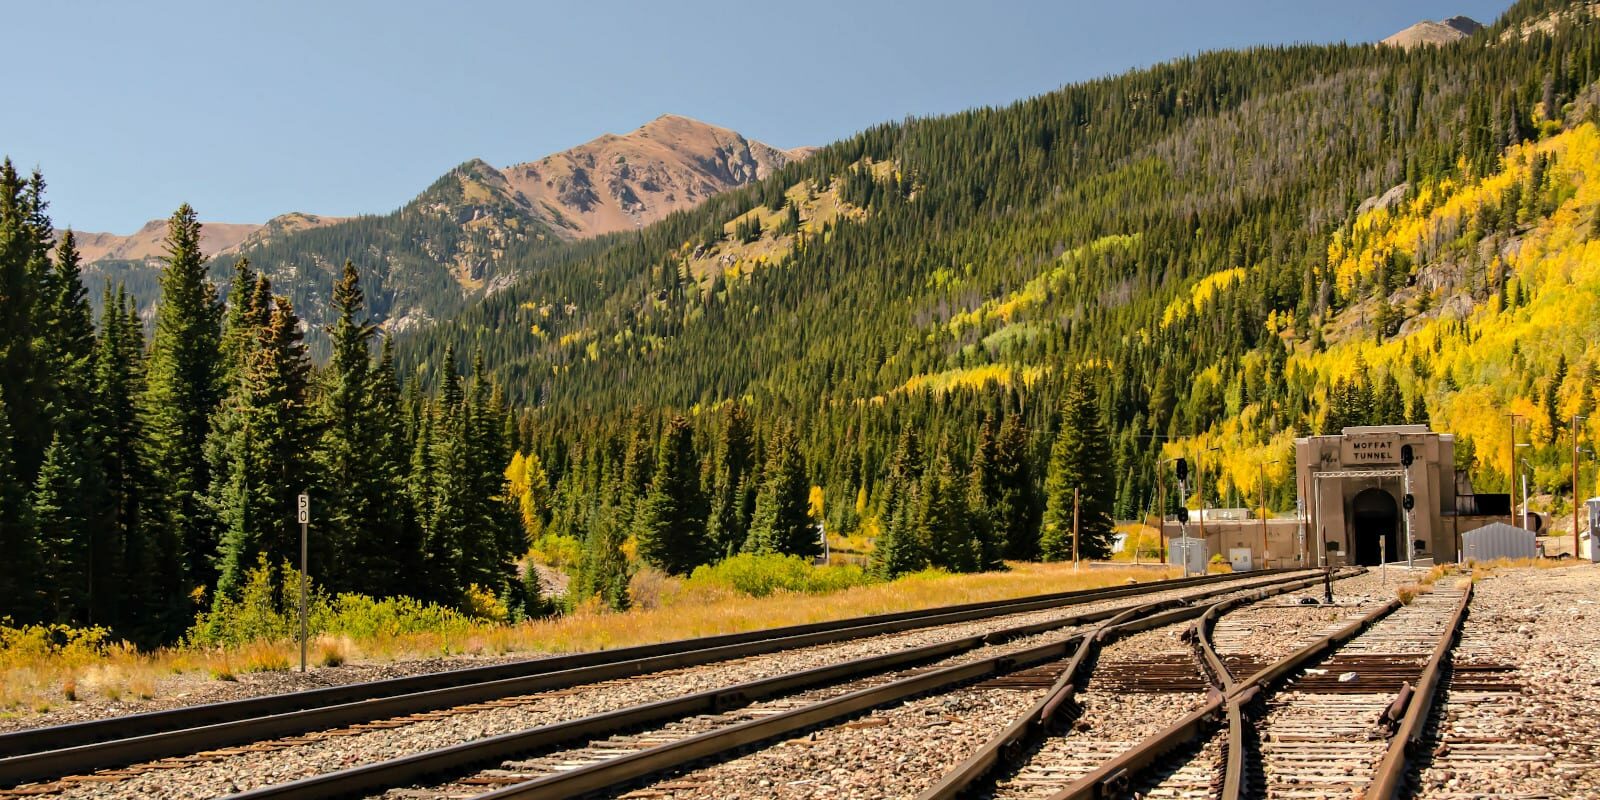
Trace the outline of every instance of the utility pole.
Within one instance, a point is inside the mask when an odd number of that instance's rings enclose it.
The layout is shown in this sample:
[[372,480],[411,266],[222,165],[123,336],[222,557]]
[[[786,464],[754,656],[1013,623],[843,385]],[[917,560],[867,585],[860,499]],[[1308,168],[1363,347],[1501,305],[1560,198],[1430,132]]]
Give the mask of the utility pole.
[[1268,567],[1266,562],[1268,543],[1267,508],[1265,500],[1265,466],[1278,464],[1282,460],[1276,460],[1269,462],[1264,462],[1259,465],[1259,478],[1258,491],[1261,513],[1260,521],[1262,562],[1260,567],[1264,569]]
[[1078,487],[1074,487],[1074,494],[1073,525],[1073,560],[1075,572],[1079,567],[1079,528],[1080,506],[1080,491]]
[[1157,476],[1158,496],[1158,507],[1157,511],[1158,529],[1158,561],[1164,565],[1167,560],[1165,529],[1165,482],[1164,471],[1165,465],[1175,459],[1159,459],[1158,464]]
[[1514,523],[1517,518],[1517,508],[1516,479],[1517,471],[1515,424],[1520,415],[1513,413],[1507,413],[1510,427],[1510,450],[1509,454],[1510,460],[1508,471],[1508,493],[1511,499],[1511,518]]
[[1571,425],[1572,437],[1572,500],[1573,538],[1574,551],[1572,555],[1575,560],[1579,557],[1580,541],[1580,519],[1579,508],[1580,504],[1578,446],[1579,423],[1588,417],[1581,415],[1574,414]]
[[307,623],[308,577],[307,557],[308,551],[308,526],[310,513],[309,496],[304,490],[298,497],[297,516],[301,531],[300,546],[300,574],[299,611],[300,633],[300,672],[305,673],[307,669],[307,647],[308,627]]

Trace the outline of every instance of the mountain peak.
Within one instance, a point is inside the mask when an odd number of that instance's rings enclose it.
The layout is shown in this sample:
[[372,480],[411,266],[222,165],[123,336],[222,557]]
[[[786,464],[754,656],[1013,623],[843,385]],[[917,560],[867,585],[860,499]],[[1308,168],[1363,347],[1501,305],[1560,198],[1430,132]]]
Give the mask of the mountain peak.
[[1382,40],[1382,44],[1408,49],[1424,45],[1442,45],[1466,38],[1483,28],[1482,24],[1466,16],[1458,15],[1441,21],[1423,20]]
[[506,194],[564,235],[579,238],[643,227],[674,211],[689,208],[718,193],[760,180],[788,163],[809,156],[810,148],[786,151],[747,137],[735,131],[685,116],[665,113],[625,134],[605,134],[576,147],[499,170],[506,180]]

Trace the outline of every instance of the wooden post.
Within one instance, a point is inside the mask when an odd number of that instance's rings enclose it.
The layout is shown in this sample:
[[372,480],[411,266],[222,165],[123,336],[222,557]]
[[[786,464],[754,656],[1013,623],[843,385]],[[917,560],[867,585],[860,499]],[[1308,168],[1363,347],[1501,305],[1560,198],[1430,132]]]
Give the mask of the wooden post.
[[1508,469],[1508,491],[1511,502],[1511,523],[1515,526],[1517,517],[1517,495],[1516,486],[1517,480],[1515,423],[1519,416],[1513,413],[1507,413],[1510,424],[1510,459]]
[[[1580,498],[1579,481],[1578,442],[1579,422],[1586,418],[1575,414],[1572,419],[1572,496],[1573,536],[1574,550],[1572,556],[1575,560],[1579,557],[1580,543],[1580,519],[1579,508]],[[1591,548],[1595,546],[1593,538],[1595,532],[1591,531]]]
[[1079,526],[1080,504],[1080,491],[1078,487],[1074,487],[1073,535],[1073,562],[1076,571],[1079,566]]
[[1260,501],[1261,515],[1261,563],[1258,568],[1263,569],[1267,568],[1266,559],[1268,541],[1267,518],[1267,510],[1265,502],[1265,477],[1264,470],[1265,464],[1261,464],[1260,469],[1260,476],[1258,496]]
[[1164,472],[1158,464],[1158,496],[1159,496],[1157,513],[1158,531],[1158,561],[1162,564],[1166,564],[1165,529],[1165,489]]

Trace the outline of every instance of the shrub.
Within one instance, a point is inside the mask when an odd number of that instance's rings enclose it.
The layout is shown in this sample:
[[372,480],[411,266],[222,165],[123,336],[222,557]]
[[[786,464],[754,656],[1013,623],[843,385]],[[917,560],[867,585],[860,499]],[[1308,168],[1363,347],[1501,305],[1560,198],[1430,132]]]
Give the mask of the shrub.
[[565,569],[575,569],[582,559],[583,548],[581,542],[576,537],[545,533],[534,542],[529,554],[532,558],[550,566]]
[[775,554],[739,554],[712,565],[697,566],[685,584],[689,589],[722,588],[755,597],[767,596],[776,591],[807,593],[827,593],[867,584],[873,581],[860,566],[852,565],[833,565],[817,567],[799,556]]
[[467,588],[463,598],[463,611],[472,619],[501,623],[506,622],[510,615],[506,602],[492,591],[473,583]]

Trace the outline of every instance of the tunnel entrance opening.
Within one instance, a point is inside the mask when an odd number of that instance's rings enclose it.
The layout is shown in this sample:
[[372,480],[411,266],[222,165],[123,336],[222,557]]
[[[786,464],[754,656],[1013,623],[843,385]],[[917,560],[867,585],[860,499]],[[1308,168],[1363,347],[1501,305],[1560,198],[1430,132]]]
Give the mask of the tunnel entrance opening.
[[[1398,561],[1399,543],[1401,533],[1399,527],[1400,518],[1398,504],[1388,492],[1376,487],[1362,491],[1351,499],[1355,564],[1372,567],[1381,563]],[[1380,537],[1387,537],[1380,553]]]

